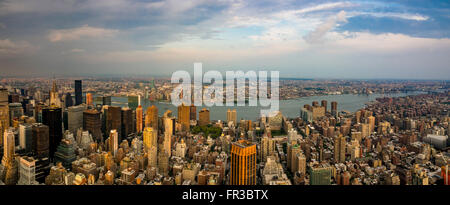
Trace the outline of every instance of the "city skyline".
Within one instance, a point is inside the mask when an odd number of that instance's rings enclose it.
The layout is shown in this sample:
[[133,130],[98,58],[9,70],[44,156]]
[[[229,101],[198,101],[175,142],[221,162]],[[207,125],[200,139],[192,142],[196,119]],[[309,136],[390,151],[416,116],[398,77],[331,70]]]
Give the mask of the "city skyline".
[[449,3],[444,1],[423,2],[419,1],[402,1],[393,3],[388,1],[287,1],[283,2],[237,1],[221,1],[217,2],[201,1],[154,1],[150,2],[126,0],[108,1],[64,1],[51,3],[47,0],[0,1],[0,60],[2,77],[9,76],[158,76],[166,77],[176,70],[193,70],[192,63],[203,62],[205,70],[279,70],[281,77],[341,79],[432,79],[449,80],[450,73],[447,56],[450,49],[450,38]]
[[[0,170],[0,185],[187,185],[448,185],[449,121],[448,82],[373,81],[281,81],[280,95],[281,109],[274,115],[253,116],[254,110],[231,107],[206,107],[191,105],[167,106],[175,85],[168,80],[137,81],[127,80],[116,81],[35,79],[6,79],[0,82],[0,147],[2,146]],[[213,119],[216,114],[226,116],[226,120]],[[116,101],[121,96],[127,100],[122,103]],[[292,110],[282,110],[291,106]]]
[[322,203],[378,201],[405,204],[419,196],[431,202],[445,198],[450,182],[450,0],[180,0],[0,0],[0,194],[23,203],[41,201],[62,203],[73,198],[92,203],[109,201],[131,203],[135,201],[173,203],[285,203],[315,201]]

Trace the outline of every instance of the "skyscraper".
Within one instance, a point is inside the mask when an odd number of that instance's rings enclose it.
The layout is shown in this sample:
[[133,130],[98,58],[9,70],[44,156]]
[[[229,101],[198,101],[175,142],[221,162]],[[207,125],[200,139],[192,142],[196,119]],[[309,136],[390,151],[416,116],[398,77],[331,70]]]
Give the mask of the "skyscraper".
[[266,136],[265,136],[261,139],[260,152],[260,158],[261,162],[265,162],[268,156],[270,156],[274,154],[275,152],[275,142],[273,139]]
[[41,123],[42,123],[42,109],[46,107],[45,104],[41,103],[37,103],[34,108],[35,118],[36,122]]
[[69,107],[73,106],[74,102],[73,104],[73,100],[72,97],[70,93],[67,93],[65,96],[65,107]]
[[291,150],[290,155],[291,153],[290,162],[291,166],[290,164],[291,171],[292,173],[296,173],[298,170],[298,156],[300,155],[301,151],[300,146],[297,144],[293,144],[295,145],[291,146]]
[[164,131],[165,135],[166,133],[170,136],[172,136],[174,131],[175,119],[172,115],[172,111],[168,110],[164,113],[163,117]]
[[100,112],[94,109],[88,109],[90,110],[85,110],[83,113],[83,129],[89,131],[89,133],[91,133],[94,139],[94,140],[101,141],[102,139],[101,123]]
[[232,143],[231,150],[231,158],[230,179],[230,185],[256,185],[256,145],[246,140],[239,140],[239,141]]
[[199,125],[202,126],[210,124],[210,111],[205,108],[203,108],[199,113]]
[[172,146],[172,136],[167,132],[164,133],[163,148],[164,150],[163,151],[167,153],[169,158],[171,156]]
[[309,172],[310,174],[310,185],[330,185],[331,183],[331,176],[332,168],[329,166],[325,164],[320,164],[322,165],[314,166],[310,166]]
[[158,109],[155,105],[151,105],[153,106],[148,107],[146,112],[145,119],[145,127],[151,127],[155,130],[157,131],[158,129]]
[[143,130],[143,109],[141,105],[139,105],[136,109],[136,132],[141,133]]
[[27,152],[27,153],[32,151],[32,128],[31,124],[30,124],[24,123],[26,124],[20,124],[19,127],[19,146]]
[[119,135],[117,131],[113,129],[113,130],[110,131],[109,139],[111,152],[112,152],[113,156],[116,156],[118,150],[119,142],[119,138],[118,140]]
[[152,167],[157,168],[158,162],[158,151],[157,146],[153,146],[148,149],[148,167]]
[[83,103],[82,88],[82,80],[75,80],[75,105],[79,105]]
[[190,120],[197,120],[197,116],[196,107],[194,104],[191,104],[190,109]]
[[157,133],[153,128],[149,127],[145,127],[144,130],[143,134],[143,138],[144,148],[147,150],[151,148],[153,146],[157,146]]
[[236,109],[233,109],[232,111],[229,109],[228,108],[227,115],[227,120],[228,124],[229,122],[233,122],[233,123],[236,127],[237,119]]
[[63,132],[62,127],[62,112],[61,108],[52,106],[50,107],[45,108],[42,110],[43,120],[43,124],[48,126],[49,128],[49,151],[50,159],[52,159],[56,150],[57,146],[58,146],[62,139]]
[[76,133],[78,129],[83,127],[83,113],[85,109],[85,106],[83,105],[76,105],[78,106],[73,106],[68,108],[68,130],[72,132],[72,133]]
[[13,126],[14,126],[14,121],[18,121],[21,116],[23,116],[24,112],[23,111],[23,107],[21,103],[10,103],[9,106],[9,113],[10,125]]
[[36,175],[35,171],[36,165],[36,160],[31,157],[25,156],[21,157],[20,156],[19,167],[19,180],[18,185],[33,185],[37,184],[37,183],[35,179]]
[[322,100],[321,102],[321,106],[325,108],[325,112],[327,112],[327,105],[328,105],[326,100]]
[[3,135],[4,147],[3,146],[4,152],[3,150],[2,167],[2,181],[7,185],[13,185],[17,183],[18,173],[18,169],[15,156],[15,139],[14,132],[13,128],[8,128]]
[[0,145],[3,145],[3,136],[4,132],[8,129],[10,125],[10,121],[9,117],[10,113],[9,114],[8,95],[8,90],[4,88],[0,88]]
[[341,163],[345,162],[346,140],[344,136],[337,136],[334,141],[334,159],[336,163]]
[[351,155],[351,159],[352,161],[361,156],[361,151],[359,141],[357,139],[353,139],[351,142],[351,148],[350,146]]
[[369,129],[370,133],[373,133],[375,129],[375,118],[374,116],[371,116],[367,117],[367,122],[369,125]]
[[122,127],[122,124],[121,107],[113,106],[109,106],[107,110],[106,123],[106,132],[109,133],[110,133],[111,130],[116,130],[120,139],[118,140],[121,141],[122,141],[121,137],[122,135],[121,131]]
[[357,123],[361,123],[361,114],[362,114],[361,110],[358,110],[355,114],[355,122]]
[[169,157],[168,153],[164,151],[165,152],[158,152],[158,157],[157,155],[158,161],[158,170],[160,174],[164,176],[168,175],[169,163]]
[[3,154],[2,163],[3,165],[7,165],[13,162],[14,158],[15,150],[15,139],[13,130],[9,129],[5,131],[3,137],[4,144],[3,149],[4,149]]
[[133,113],[131,109],[129,108],[122,108],[122,139],[123,139],[127,138],[129,134],[133,133],[133,123],[134,125]]
[[55,158],[54,160],[56,163],[61,162],[64,167],[66,168],[70,168],[72,164],[72,162],[76,160],[76,157],[75,150],[73,142],[66,138],[64,139],[63,139],[57,148],[57,150],[55,153]]
[[93,101],[94,102],[92,93],[86,93],[86,105],[91,106],[93,105]]
[[0,88],[0,105],[8,105],[9,102],[8,97],[9,93],[7,89],[5,88]]
[[361,133],[362,138],[368,137],[370,134],[370,127],[368,123],[362,123],[364,124],[360,124],[359,130]]
[[32,125],[32,146],[33,152],[36,156],[38,158],[44,158],[49,157],[49,127],[40,123],[37,123]]
[[326,112],[325,109],[326,111],[325,107],[321,106],[319,106],[317,101],[313,101],[316,103],[312,106],[308,107],[308,108],[312,115],[312,119],[315,120],[316,120],[324,116],[325,116]]
[[297,160],[298,164],[297,162],[298,168],[297,166],[297,171],[303,174],[306,174],[306,157],[301,151],[297,156]]
[[183,104],[179,106],[178,107],[178,121],[181,125],[182,131],[189,131],[190,129],[190,107]]
[[332,116],[336,117],[337,115],[337,103],[338,102],[335,101],[331,102],[331,112]]

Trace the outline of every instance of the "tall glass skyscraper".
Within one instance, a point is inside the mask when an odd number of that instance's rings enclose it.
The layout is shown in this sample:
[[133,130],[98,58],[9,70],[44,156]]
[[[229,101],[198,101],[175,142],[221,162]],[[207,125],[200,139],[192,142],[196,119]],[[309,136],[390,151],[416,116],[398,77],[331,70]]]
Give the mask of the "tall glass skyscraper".
[[80,80],[75,80],[75,105],[79,105],[83,103],[82,100],[83,102],[82,89],[82,81]]
[[58,146],[62,139],[62,112],[61,108],[57,107],[47,107],[49,108],[44,108],[42,112],[43,118],[43,124],[48,126],[49,128],[49,151],[50,159],[53,159],[54,154],[56,151],[57,146]]

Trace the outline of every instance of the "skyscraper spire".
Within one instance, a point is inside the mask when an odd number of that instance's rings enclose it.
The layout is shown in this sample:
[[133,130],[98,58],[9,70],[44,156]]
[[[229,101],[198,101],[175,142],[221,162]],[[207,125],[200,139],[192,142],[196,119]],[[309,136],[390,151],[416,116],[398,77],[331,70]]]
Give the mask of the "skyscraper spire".
[[55,80],[53,80],[52,91],[52,92],[56,92],[57,89]]
[[52,88],[50,92],[50,100],[49,105],[52,106],[59,106],[60,103],[59,102],[57,89],[56,82],[57,81],[53,80]]

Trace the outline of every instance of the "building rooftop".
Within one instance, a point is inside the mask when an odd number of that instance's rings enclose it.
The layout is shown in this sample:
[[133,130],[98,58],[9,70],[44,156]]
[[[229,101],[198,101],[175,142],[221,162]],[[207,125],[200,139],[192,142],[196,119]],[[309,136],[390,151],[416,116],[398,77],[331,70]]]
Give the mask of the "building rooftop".
[[233,143],[234,144],[238,146],[243,148],[248,147],[253,145],[255,144],[251,142],[246,140],[239,140]]

